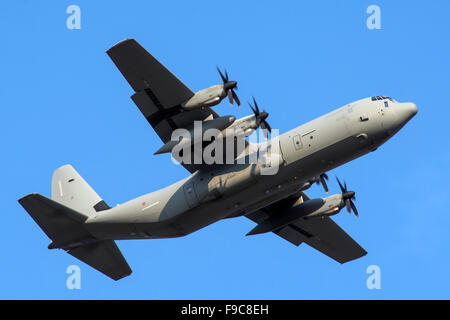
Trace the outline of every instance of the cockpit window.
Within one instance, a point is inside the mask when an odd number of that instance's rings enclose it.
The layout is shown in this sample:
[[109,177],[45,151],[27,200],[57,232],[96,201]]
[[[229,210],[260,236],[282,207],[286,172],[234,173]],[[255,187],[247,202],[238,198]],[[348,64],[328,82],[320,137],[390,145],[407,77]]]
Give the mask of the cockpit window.
[[385,96],[375,96],[371,97],[372,102],[373,101],[382,100],[386,100],[386,99],[391,101],[394,102],[395,102],[392,98]]

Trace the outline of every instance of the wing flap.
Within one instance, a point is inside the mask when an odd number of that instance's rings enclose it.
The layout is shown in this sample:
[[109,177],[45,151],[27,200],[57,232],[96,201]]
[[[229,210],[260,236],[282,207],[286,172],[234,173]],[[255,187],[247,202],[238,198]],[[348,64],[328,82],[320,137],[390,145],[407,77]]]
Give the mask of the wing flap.
[[329,217],[325,216],[306,220],[302,219],[298,220],[291,225],[304,231],[311,236],[306,238],[305,243],[340,263],[345,263],[360,258],[368,253],[353,239]]
[[297,246],[299,246],[299,245],[307,240],[307,238],[299,232],[290,226],[289,225],[285,227],[276,231],[274,231],[274,233],[288,241],[293,244]]
[[151,123],[149,119],[149,117],[157,112],[158,112],[158,108],[156,106],[150,98],[145,92],[145,91],[135,93],[130,97],[150,124]]

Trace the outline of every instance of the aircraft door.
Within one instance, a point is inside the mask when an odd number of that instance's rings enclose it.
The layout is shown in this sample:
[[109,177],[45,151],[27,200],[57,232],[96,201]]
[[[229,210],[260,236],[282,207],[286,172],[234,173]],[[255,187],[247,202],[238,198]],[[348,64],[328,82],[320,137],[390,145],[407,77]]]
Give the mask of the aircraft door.
[[303,149],[303,145],[302,141],[301,136],[298,132],[292,132],[285,135],[280,138],[280,145],[282,154],[284,161],[288,164],[293,162],[297,160],[300,156],[301,150]]
[[302,149],[303,145],[302,144],[301,138],[299,134],[298,134],[293,137],[293,144],[295,149],[298,150]]
[[189,208],[191,208],[195,207],[198,203],[199,202],[198,197],[195,191],[193,183],[188,183],[183,186],[184,192]]

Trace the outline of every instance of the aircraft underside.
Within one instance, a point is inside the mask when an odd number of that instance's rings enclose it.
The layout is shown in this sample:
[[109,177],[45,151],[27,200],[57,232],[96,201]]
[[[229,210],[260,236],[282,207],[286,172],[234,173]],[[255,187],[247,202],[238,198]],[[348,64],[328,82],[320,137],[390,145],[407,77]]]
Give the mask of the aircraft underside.
[[[162,146],[154,153],[159,156],[170,153],[191,175],[167,187],[144,195],[111,208],[69,164],[54,171],[51,199],[36,193],[21,198],[19,202],[51,240],[50,249],[61,249],[115,280],[128,276],[133,272],[113,240],[171,238],[185,236],[222,219],[244,216],[257,224],[247,235],[255,235],[269,232],[297,246],[304,243],[342,264],[364,256],[368,253],[330,218],[344,209],[358,217],[355,193],[337,178],[341,193],[311,200],[304,192],[314,184],[321,184],[328,194],[326,172],[375,150],[402,128],[418,112],[414,103],[400,103],[388,97],[378,96],[355,101],[277,136],[267,120],[269,113],[260,109],[255,99],[250,106],[253,114],[237,120],[235,116],[221,116],[210,107],[227,98],[231,104],[241,105],[236,93],[237,82],[229,79],[228,74],[218,69],[222,83],[194,93],[133,39],[125,39],[109,49],[107,53],[134,91],[131,98],[162,141]],[[227,160],[227,148],[221,157],[216,155],[222,150],[218,148],[208,154],[204,152],[220,141],[222,134],[230,141],[241,142],[232,148],[231,162],[208,162],[210,158]],[[247,136],[261,128],[265,139],[253,144]],[[203,139],[209,129],[215,131],[214,139]],[[188,162],[195,158],[200,154],[200,161]],[[194,153],[199,146],[201,153]]]

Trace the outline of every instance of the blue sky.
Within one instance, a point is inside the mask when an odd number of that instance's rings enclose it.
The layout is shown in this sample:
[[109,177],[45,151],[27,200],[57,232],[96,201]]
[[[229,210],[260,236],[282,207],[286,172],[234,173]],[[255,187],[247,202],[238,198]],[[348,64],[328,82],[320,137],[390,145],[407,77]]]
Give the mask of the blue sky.
[[[0,160],[2,212],[0,239],[3,260],[0,266],[0,298],[54,299],[340,299],[449,298],[450,262],[449,170],[450,154],[448,138],[450,71],[449,2],[445,0],[427,1],[267,1],[163,1],[21,1],[3,1],[0,5],[0,27],[2,31],[0,92],[2,115],[0,138],[2,153]],[[119,246],[133,270],[131,277],[115,282],[64,253],[47,249],[49,240],[17,202],[25,193],[38,192],[49,197],[52,172],[61,165],[71,163],[109,205],[114,205],[165,186],[187,176],[187,171],[173,164],[167,155],[152,156],[162,143],[130,99],[132,90],[104,52],[115,43],[129,36],[137,40],[194,91],[220,82],[215,65],[226,66],[233,79],[239,82],[239,96],[244,102],[254,95],[268,112],[271,126],[283,132],[352,101],[375,95],[389,95],[402,102],[411,101],[418,105],[418,115],[397,135],[377,151],[329,172],[345,180],[356,193],[360,219],[343,212],[334,219],[368,251],[368,256],[342,266],[305,245],[297,247],[271,234],[244,237],[254,224],[243,217],[219,222],[184,238],[165,240],[118,241]],[[66,267],[72,264],[81,265],[82,290],[67,290],[66,285]],[[81,30],[68,30],[66,9],[71,3],[81,7]],[[373,3],[381,8],[381,30],[368,30],[366,9]],[[381,269],[381,290],[368,290],[366,268],[377,264]],[[215,109],[222,114],[248,115],[251,111],[246,107],[238,109],[224,102]],[[308,193],[312,197],[324,196],[320,187],[312,187]],[[336,183],[331,182],[331,192],[339,192]]]

